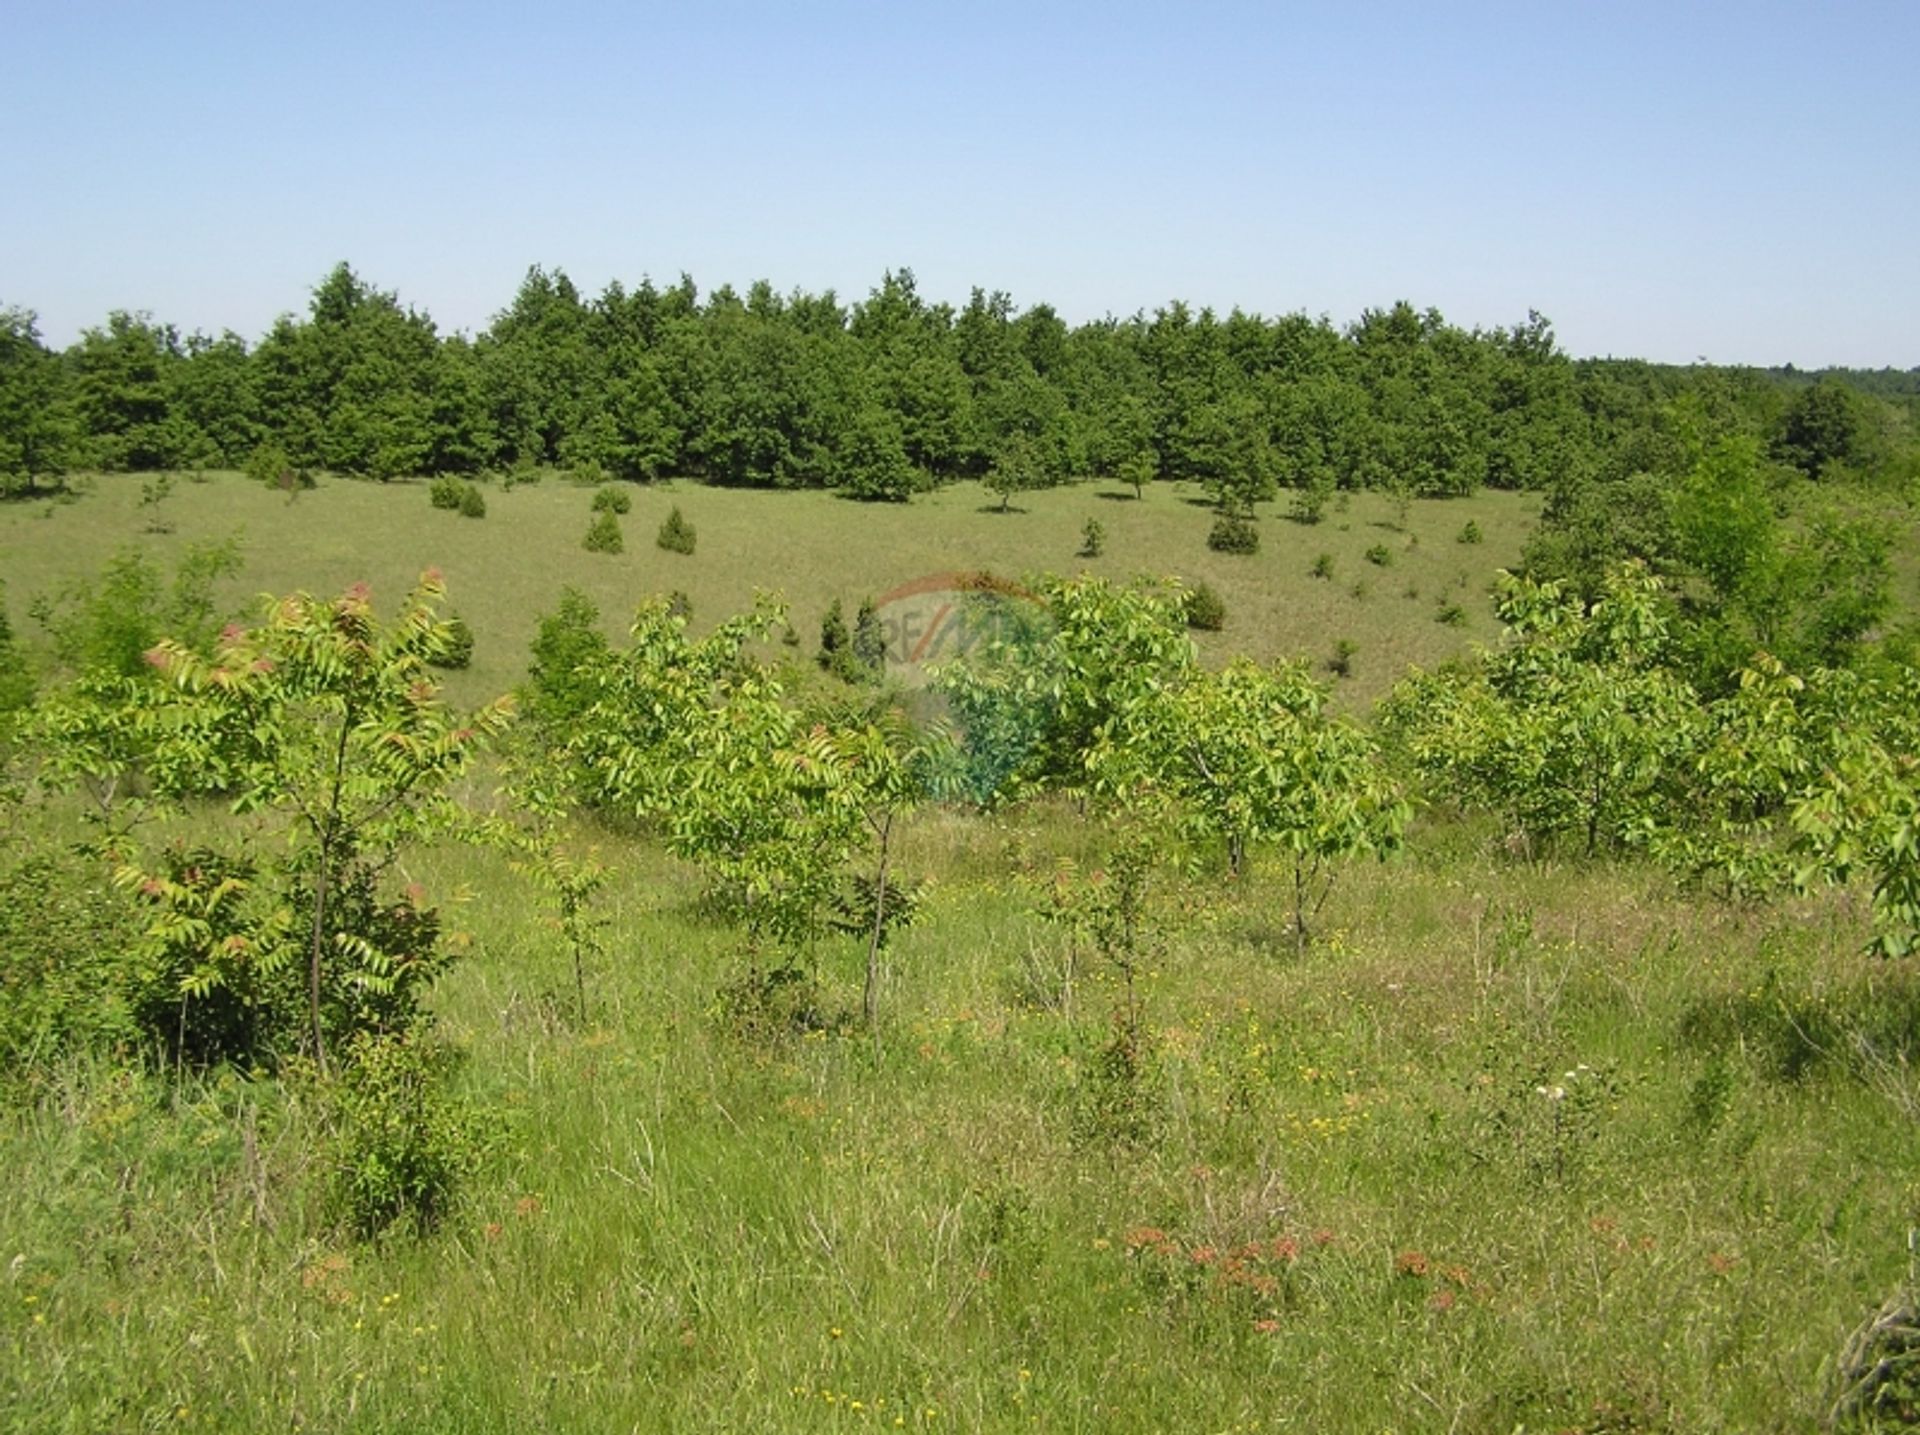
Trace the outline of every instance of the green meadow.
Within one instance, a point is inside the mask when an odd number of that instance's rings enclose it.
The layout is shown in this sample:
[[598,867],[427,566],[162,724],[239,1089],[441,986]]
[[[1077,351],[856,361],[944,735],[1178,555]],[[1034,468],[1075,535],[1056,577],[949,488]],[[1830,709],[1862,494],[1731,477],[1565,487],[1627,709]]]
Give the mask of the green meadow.
[[[457,960],[430,995],[483,1158],[434,1231],[358,1240],[323,1205],[324,1102],[313,1084],[72,1059],[0,1113],[0,1428],[24,1431],[555,1431],[1811,1432],[1828,1419],[1847,1337],[1909,1278],[1920,1211],[1920,1082],[1906,1060],[1920,1019],[1913,965],[1866,954],[1868,898],[1857,885],[1769,903],[1724,901],[1631,860],[1520,859],[1489,821],[1422,812],[1402,854],[1344,869],[1305,949],[1289,933],[1281,862],[1260,853],[1238,878],[1205,862],[1155,878],[1138,985],[1145,1038],[1114,1121],[1115,972],[1038,909],[1060,856],[1098,857],[1103,837],[1071,801],[1050,798],[983,815],[929,806],[911,817],[895,861],[920,907],[885,950],[875,1027],[859,1022],[864,942],[828,936],[810,950],[820,1009],[807,1024],[767,1028],[736,997],[755,956],[704,899],[701,877],[619,823],[572,817],[570,839],[608,864],[602,946],[577,977],[549,904],[498,852],[436,842],[404,850],[397,875],[437,901]],[[1488,582],[1519,556],[1540,498],[1500,493],[1409,506],[1358,493],[1310,526],[1265,509],[1257,556],[1212,554],[1198,489],[1083,486],[1021,494],[1006,515],[978,485],[957,484],[902,506],[679,485],[634,488],[620,555],[583,552],[592,491],[558,480],[485,491],[482,520],[430,508],[425,485],[328,481],[293,498],[220,474],[143,508],[138,478],[99,477],[74,501],[0,504],[0,563],[14,620],[127,544],[170,564],[194,542],[237,535],[243,562],[221,599],[370,582],[382,613],[432,564],[477,637],[472,667],[447,676],[453,700],[473,703],[521,683],[537,623],[570,584],[595,600],[611,635],[645,594],[685,592],[700,631],[769,590],[785,596],[808,671],[823,611],[940,571],[1176,575],[1219,591],[1226,626],[1197,637],[1206,658],[1355,655],[1335,701],[1361,711],[1403,675],[1497,637]],[[675,504],[698,531],[692,556],[660,551],[653,534]],[[59,808],[9,817],[20,836],[69,833]],[[1100,558],[1076,557],[1089,517],[1106,529]]]
[[[863,504],[818,491],[770,492],[683,484],[619,487],[633,498],[619,555],[583,552],[593,490],[552,476],[534,485],[482,485],[488,515],[478,520],[430,507],[425,482],[379,484],[331,479],[291,500],[233,474],[216,474],[199,483],[178,478],[158,517],[172,531],[155,534],[138,475],[101,475],[80,501],[0,504],[0,568],[17,615],[36,597],[92,572],[116,545],[133,545],[167,563],[191,544],[238,536],[244,565],[223,596],[243,610],[252,595],[306,589],[323,595],[364,580],[393,603],[427,565],[445,573],[452,603],[477,634],[472,667],[451,688],[464,701],[489,697],[521,682],[537,622],[569,584],[590,596],[614,636],[643,596],[681,591],[691,599],[696,630],[744,608],[761,589],[784,598],[806,654],[812,654],[827,604],[840,597],[850,621],[859,602],[931,574],[987,570],[1009,578],[1083,570],[1122,580],[1142,574],[1210,584],[1226,602],[1225,628],[1196,636],[1205,654],[1325,660],[1342,638],[1355,646],[1346,700],[1364,706],[1416,663],[1430,666],[1498,633],[1486,592],[1495,569],[1516,562],[1541,496],[1489,491],[1469,499],[1412,501],[1403,528],[1390,498],[1354,492],[1315,526],[1286,521],[1283,503],[1262,504],[1262,549],[1248,558],[1211,552],[1205,545],[1214,510],[1197,485],[1151,484],[1140,501],[1125,487],[1094,483],[1023,493],[1007,514],[978,483],[955,483],[902,505]],[[659,550],[654,535],[674,505],[696,527],[697,549],[690,557]],[[1085,522],[1098,519],[1107,534],[1101,557],[1079,558]],[[1466,610],[1458,627],[1435,621],[1442,600]],[[1456,541],[1470,520],[1483,532],[1479,545]],[[1312,575],[1320,554],[1331,557],[1331,578]],[[1385,566],[1366,558],[1374,548],[1385,550]]]

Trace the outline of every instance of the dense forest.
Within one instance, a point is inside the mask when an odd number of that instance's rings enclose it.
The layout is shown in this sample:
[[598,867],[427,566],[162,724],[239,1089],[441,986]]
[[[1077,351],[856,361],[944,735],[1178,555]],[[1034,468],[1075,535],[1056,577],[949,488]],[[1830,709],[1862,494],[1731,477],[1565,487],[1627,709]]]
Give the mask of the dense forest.
[[1218,314],[1175,302],[1148,314],[1070,326],[1045,302],[1018,310],[1008,295],[975,289],[963,308],[925,300],[910,270],[888,273],[864,300],[723,286],[703,297],[689,278],[584,296],[562,272],[532,268],[512,301],[480,335],[441,335],[430,315],[367,283],[343,262],[314,289],[305,318],[283,315],[260,342],[180,331],[147,315],[115,312],[62,353],[43,345],[32,310],[0,309],[0,476],[24,489],[66,471],[286,467],[377,477],[557,467],[620,478],[694,477],[720,485],[835,488],[854,498],[896,500],[957,477],[990,477],[1006,491],[1096,476],[1206,483],[1224,503],[1250,502],[1287,487],[1309,508],[1336,488],[1383,488],[1425,497],[1613,482],[1676,467],[1703,437],[1744,435],[1773,460],[1816,477],[1832,465],[1870,475],[1906,468],[1920,402],[1920,370],[1805,372],[1570,358],[1538,313],[1509,328],[1465,330],[1403,301],[1338,328],[1325,317]]

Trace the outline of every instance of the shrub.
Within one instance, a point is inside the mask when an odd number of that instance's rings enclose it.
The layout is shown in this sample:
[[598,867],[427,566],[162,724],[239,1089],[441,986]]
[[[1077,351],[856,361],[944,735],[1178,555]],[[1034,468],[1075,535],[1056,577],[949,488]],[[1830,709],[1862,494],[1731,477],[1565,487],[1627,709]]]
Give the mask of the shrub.
[[15,643],[5,601],[5,585],[0,581],[0,757],[4,755],[14,724],[32,705],[35,683],[25,655]]
[[1095,518],[1088,518],[1083,526],[1081,547],[1078,556],[1085,558],[1100,557],[1104,550],[1105,530],[1101,522]]
[[603,486],[596,489],[592,501],[593,512],[609,512],[620,515],[624,515],[630,512],[632,505],[631,495],[623,488],[608,486]]
[[1240,555],[1252,555],[1259,549],[1259,532],[1254,520],[1242,514],[1224,512],[1217,516],[1208,537],[1208,547],[1214,551]]
[[877,677],[883,673],[886,660],[886,636],[872,597],[864,598],[858,610],[851,638],[851,648],[856,664],[865,674]]
[[684,622],[691,619],[693,608],[691,597],[682,590],[675,590],[668,596],[667,609],[668,616]]
[[433,481],[429,488],[430,501],[433,508],[459,512],[469,485],[453,475],[443,475]]
[[860,666],[853,650],[853,640],[845,620],[841,599],[834,598],[822,619],[819,649],[816,660],[823,669],[848,682],[856,682],[861,675]]
[[1312,525],[1320,522],[1324,516],[1327,505],[1333,494],[1334,486],[1330,478],[1319,477],[1309,481],[1293,492],[1290,502],[1289,516],[1293,521],[1306,525]]
[[458,613],[449,616],[440,654],[427,658],[429,665],[446,670],[463,670],[470,665],[474,644],[473,632]]
[[303,490],[310,490],[316,487],[316,480],[310,471],[293,465],[279,445],[267,444],[256,448],[247,459],[245,471],[250,478],[268,487],[284,491],[291,495]]
[[696,537],[695,529],[684,517],[676,504],[662,523],[657,534],[657,544],[661,549],[689,556],[695,551]]
[[1475,545],[1480,544],[1483,540],[1482,532],[1476,520],[1468,520],[1458,535],[1457,540],[1460,544]]
[[1467,621],[1467,611],[1459,604],[1443,598],[1437,604],[1435,620],[1444,625],[1452,627],[1462,627]]
[[1343,638],[1337,641],[1332,654],[1327,661],[1327,669],[1337,677],[1346,678],[1351,676],[1353,659],[1358,650],[1357,645],[1348,639]]
[[614,554],[623,553],[624,543],[618,519],[610,512],[601,512],[591,524],[583,540],[583,546],[587,551]]
[[457,511],[463,516],[470,518],[484,518],[487,512],[484,497],[478,487],[470,483],[464,483]]
[[31,1077],[67,1056],[131,1045],[134,1029],[125,1000],[128,948],[136,930],[133,911],[122,895],[102,886],[71,852],[35,851],[0,868],[0,1022],[0,1077]]
[[578,589],[564,588],[557,611],[542,617],[531,650],[526,707],[534,720],[551,731],[566,733],[594,701],[594,685],[587,669],[609,652],[609,644],[599,629],[599,613],[592,601]]
[[[596,460],[589,458],[574,462],[570,468],[571,477],[577,483],[596,487],[608,483],[611,477],[607,470]],[[627,512],[627,507],[623,506],[615,511],[623,513]]]
[[1380,567],[1391,567],[1395,559],[1392,550],[1382,543],[1376,543],[1367,549],[1364,555],[1366,561]]
[[1187,594],[1185,600],[1185,619],[1189,627],[1200,631],[1217,632],[1223,628],[1226,616],[1225,602],[1210,585],[1200,581]]
[[74,672],[129,677],[145,675],[148,651],[165,635],[195,649],[210,649],[219,626],[214,594],[215,585],[241,567],[236,540],[190,546],[170,577],[137,550],[127,549],[115,554],[95,576],[75,580],[53,595],[41,595],[29,611],[50,636],[55,655],[62,666]]
[[432,1230],[453,1206],[462,1184],[478,1170],[484,1153],[475,1112],[448,1091],[457,1060],[449,1048],[418,1033],[362,1033],[347,1045],[342,1079],[323,1091],[331,1127],[331,1193],[337,1214],[359,1235],[371,1237],[400,1228],[422,1233]]
[[1310,570],[1311,576],[1321,579],[1332,579],[1334,572],[1334,564],[1332,555],[1327,552],[1321,552],[1315,559]]
[[[115,877],[146,908],[147,926],[131,944],[126,1002],[137,1028],[165,1054],[168,1064],[202,1069],[226,1061],[270,1068],[311,1042],[311,1004],[305,932],[289,903],[288,872],[262,871],[253,860],[203,847],[174,846],[155,865],[123,868]],[[327,946],[361,955],[366,964],[324,963],[319,976],[320,1020],[332,1043],[370,1032],[403,1031],[423,1021],[423,994],[453,957],[439,942],[438,914],[405,898],[385,903],[378,892],[379,870],[368,860],[354,860],[337,871],[323,918]]]

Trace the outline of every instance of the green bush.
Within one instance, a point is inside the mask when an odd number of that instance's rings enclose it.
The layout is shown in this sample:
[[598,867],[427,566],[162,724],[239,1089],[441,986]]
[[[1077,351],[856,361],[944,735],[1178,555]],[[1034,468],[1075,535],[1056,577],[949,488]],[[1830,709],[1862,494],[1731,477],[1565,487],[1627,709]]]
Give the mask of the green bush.
[[432,482],[429,488],[430,505],[437,509],[456,512],[460,510],[469,485],[453,475],[443,475]]
[[245,468],[248,477],[268,487],[291,493],[316,488],[316,479],[310,471],[293,465],[279,445],[267,444],[256,448],[248,457]]
[[1460,544],[1475,545],[1480,544],[1483,540],[1482,532],[1476,520],[1468,520],[1458,535],[1457,540]]
[[691,620],[693,609],[692,599],[684,590],[675,590],[668,596],[667,611],[669,616],[685,622]]
[[1334,572],[1334,563],[1332,555],[1327,552],[1322,552],[1316,558],[1310,569],[1311,576],[1321,579],[1332,579]]
[[1456,627],[1463,626],[1467,620],[1467,613],[1463,606],[1443,597],[1437,604],[1435,620],[1445,626]]
[[[307,926],[294,910],[285,881],[260,871],[253,861],[201,846],[175,846],[146,869],[124,868],[118,882],[133,892],[146,915],[146,928],[133,940],[124,997],[133,1022],[146,1039],[164,1053],[167,1064],[203,1069],[226,1061],[271,1069],[310,1045]],[[407,899],[383,901],[376,866],[360,860],[342,868],[329,892],[323,941],[330,949],[377,953],[378,983],[363,980],[367,972],[339,962],[323,964],[320,991],[323,1030],[331,1047],[368,1032],[398,1032],[422,1023],[425,992],[452,958],[440,945],[438,914]]]
[[535,722],[552,731],[566,732],[594,701],[593,683],[587,669],[609,652],[609,644],[599,628],[599,612],[588,596],[571,586],[562,591],[558,611],[542,617],[531,650],[526,708]]
[[35,688],[35,682],[24,653],[15,642],[5,600],[5,585],[0,581],[0,756],[4,755],[14,726],[32,705]]
[[1083,526],[1082,543],[1078,556],[1085,558],[1099,557],[1104,552],[1105,532],[1103,524],[1097,518],[1088,518]]
[[1221,513],[1216,518],[1207,540],[1209,548],[1218,552],[1249,556],[1259,549],[1259,533],[1255,521],[1241,514]]
[[676,504],[662,523],[657,535],[657,544],[661,549],[690,556],[695,550],[696,535],[694,527],[686,521]]
[[848,682],[858,681],[861,675],[860,665],[854,653],[852,637],[844,617],[843,606],[839,598],[834,598],[822,619],[819,649],[815,659],[823,669]]
[[1376,543],[1368,548],[1364,555],[1366,561],[1380,567],[1391,567],[1395,559],[1391,549],[1382,543]]
[[1357,645],[1348,639],[1343,638],[1337,641],[1332,654],[1327,661],[1327,669],[1337,677],[1346,678],[1352,675],[1353,659],[1358,650]]
[[444,645],[439,654],[427,660],[431,666],[451,670],[463,670],[470,666],[474,645],[474,636],[470,627],[459,614],[451,614],[448,621]]
[[210,648],[219,629],[214,586],[241,567],[237,541],[191,545],[169,577],[137,549],[125,549],[111,557],[96,576],[74,580],[54,595],[37,598],[29,611],[50,636],[59,665],[71,672],[128,677],[143,676],[148,670],[146,655],[164,635],[200,652]]
[[453,1050],[421,1033],[360,1033],[345,1047],[342,1077],[322,1091],[331,1128],[330,1193],[336,1214],[358,1235],[370,1237],[397,1230],[426,1233],[438,1225],[455,1203],[462,1185],[478,1171],[486,1151],[476,1111],[449,1091],[457,1062]]
[[1226,608],[1223,600],[1210,585],[1200,582],[1187,592],[1185,600],[1185,617],[1188,627],[1198,630],[1213,632],[1222,630],[1226,617]]
[[1289,516],[1293,521],[1305,525],[1317,524],[1323,519],[1327,505],[1334,493],[1334,484],[1330,478],[1321,477],[1310,480],[1300,488],[1294,490],[1290,501]]
[[476,485],[465,483],[462,487],[458,510],[462,516],[470,518],[484,518],[487,510],[484,497]]
[[631,511],[632,503],[630,494],[623,488],[608,486],[603,486],[596,489],[592,501],[592,509],[596,512],[609,512],[620,515],[626,515]]
[[121,893],[102,887],[93,868],[70,853],[49,848],[8,860],[0,870],[0,1078],[30,1081],[66,1057],[133,1046],[136,1030],[125,998],[130,964],[127,953],[137,927],[131,905]]
[[624,543],[618,519],[610,512],[601,512],[591,524],[581,544],[587,551],[614,554],[623,553]]

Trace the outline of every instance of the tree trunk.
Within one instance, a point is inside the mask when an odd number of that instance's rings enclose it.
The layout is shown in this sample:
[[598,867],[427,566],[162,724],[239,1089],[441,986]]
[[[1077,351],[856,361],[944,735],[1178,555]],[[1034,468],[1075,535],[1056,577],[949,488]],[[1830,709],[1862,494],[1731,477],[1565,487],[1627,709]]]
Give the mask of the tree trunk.
[[874,917],[867,955],[863,1004],[864,1021],[870,1030],[875,1027],[877,1012],[877,982],[879,953],[883,937],[889,861],[890,832],[894,816],[890,811],[879,827],[879,859],[876,876]]
[[330,859],[327,843],[323,839],[318,872],[315,884],[314,910],[311,933],[309,992],[311,1033],[316,1061],[321,1074],[324,1078],[328,1072],[324,1040],[321,989],[325,905],[327,896]]

